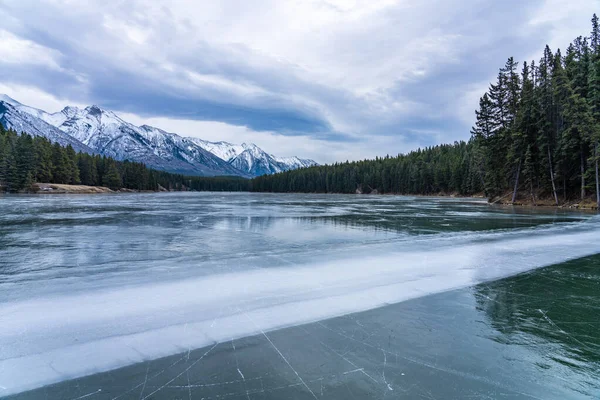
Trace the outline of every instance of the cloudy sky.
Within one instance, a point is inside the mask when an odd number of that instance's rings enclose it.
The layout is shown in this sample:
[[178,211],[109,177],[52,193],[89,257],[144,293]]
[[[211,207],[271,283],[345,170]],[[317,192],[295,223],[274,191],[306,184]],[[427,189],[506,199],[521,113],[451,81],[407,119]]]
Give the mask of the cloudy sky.
[[182,135],[234,142],[253,142],[276,155],[297,155],[325,162],[359,159],[408,151],[417,147],[468,138],[478,100],[509,55],[521,60],[538,59],[545,44],[564,49],[575,36],[588,34],[592,13],[600,11],[600,0],[196,0],[116,0],[0,0],[0,91],[23,103],[56,112],[66,105],[97,105],[114,110],[135,124],[147,123]]

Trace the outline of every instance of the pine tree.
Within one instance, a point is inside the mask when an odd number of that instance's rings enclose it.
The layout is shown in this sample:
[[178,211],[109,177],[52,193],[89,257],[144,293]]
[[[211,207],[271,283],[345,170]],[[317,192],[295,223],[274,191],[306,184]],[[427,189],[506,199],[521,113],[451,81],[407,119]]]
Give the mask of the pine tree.
[[8,162],[8,140],[4,128],[0,122],[0,190],[7,186]]
[[529,189],[530,195],[534,204],[536,203],[536,201],[533,187],[535,178],[535,163],[534,159],[531,145],[528,145],[525,153],[523,169],[523,174],[525,179],[525,183]]
[[500,159],[492,154],[501,154],[506,155],[508,151],[509,137],[508,133],[509,131],[510,120],[508,102],[508,89],[507,78],[503,70],[500,70],[496,84],[490,85],[489,93],[486,93],[480,102],[480,109],[477,115],[476,127],[482,126],[479,128],[483,134],[479,136],[485,150],[486,194],[491,197],[495,197],[500,195],[505,186],[506,168],[505,160]]
[[519,180],[524,156],[527,148],[531,140],[533,120],[533,84],[530,78],[530,70],[526,61],[523,65],[522,76],[521,78],[523,83],[522,92],[518,94],[519,100],[519,105],[514,107],[516,114],[514,123],[511,128],[511,136],[510,140],[511,144],[508,155],[508,161],[509,165],[516,166],[512,199],[513,204],[515,202],[519,185]]
[[490,198],[498,196],[503,189],[501,175],[498,170],[494,168],[494,159],[489,157],[491,150],[494,146],[491,142],[496,139],[493,136],[486,138],[485,134],[482,134],[475,129],[472,130],[474,136],[472,141],[477,150],[475,153],[477,155],[476,162],[480,177],[483,182],[483,189],[486,195]]
[[600,30],[598,16],[594,14],[592,20],[592,30],[590,38],[592,55],[590,61],[591,65],[590,69],[589,86],[589,96],[588,100],[590,105],[595,124],[591,139],[594,151],[593,162],[594,166],[595,184],[597,206],[600,210],[600,183],[599,168],[600,148],[599,150],[600,134],[599,130],[600,124]]
[[2,124],[0,122],[0,185],[2,185],[3,179],[2,170],[3,172],[2,166],[4,162],[5,158],[7,154],[7,148],[6,135],[5,130]]
[[552,74],[553,102],[553,115],[555,119],[553,123],[557,140],[555,155],[556,165],[556,171],[562,183],[563,200],[566,201],[568,194],[568,182],[570,178],[572,161],[568,149],[568,137],[564,135],[565,127],[565,108],[567,101],[573,94],[564,65],[563,58],[559,49],[556,53],[553,65]]
[[577,160],[580,167],[579,173],[580,181],[580,196],[582,200],[585,198],[586,192],[585,173],[586,175],[586,147],[587,141],[594,135],[594,124],[591,111],[587,101],[578,94],[574,93],[568,98],[565,109],[565,114],[566,128],[563,134],[564,151],[570,152],[571,160]]
[[17,161],[15,155],[17,136],[16,132],[9,129],[4,132],[3,157],[3,162],[1,166],[2,170],[3,183],[6,191],[13,192],[20,190],[20,179],[17,167]]
[[122,186],[122,182],[120,174],[117,168],[116,164],[112,159],[106,162],[108,165],[106,173],[103,177],[102,180],[103,185],[113,190],[119,190]]
[[517,72],[518,64],[511,56],[507,61],[504,68],[502,70],[506,77],[506,89],[507,97],[506,101],[507,113],[507,127],[509,130],[515,128],[512,126],[515,122],[519,110],[520,102],[521,81]]
[[28,188],[32,185],[35,173],[34,170],[34,156],[33,141],[32,137],[26,134],[21,134],[17,139],[14,148],[14,153],[17,172],[17,178],[13,185],[14,190],[20,190]]
[[540,62],[537,73],[537,89],[535,93],[536,102],[539,110],[539,120],[537,124],[539,128],[537,139],[537,144],[548,169],[552,193],[556,205],[560,205],[559,204],[555,180],[553,154],[555,152],[557,139],[555,123],[556,123],[553,88],[552,84],[553,80],[552,70],[553,70],[554,57],[550,48],[546,44],[543,57]]
[[70,183],[72,174],[71,165],[69,160],[66,154],[66,150],[57,143],[54,143],[52,150],[53,176],[53,183],[65,184]]
[[52,145],[48,140],[42,137],[36,137],[34,141],[35,167],[36,174],[34,179],[38,182],[51,182],[53,177],[52,174],[53,167],[52,162]]
[[7,160],[6,179],[6,183],[7,191],[11,192],[15,192],[21,189],[20,186],[20,179],[17,166],[17,162],[15,156],[13,152],[8,154]]
[[94,186],[98,184],[97,175],[97,168],[95,164],[95,159],[94,157],[84,153],[79,153],[77,158],[77,162],[80,178],[81,183],[85,185]]
[[77,155],[75,151],[71,145],[68,145],[65,150],[65,154],[67,162],[67,168],[69,177],[67,182],[70,184],[80,184],[80,177],[79,170],[77,162]]
[[592,23],[592,29],[590,37],[591,49],[594,54],[598,54],[600,51],[600,27],[599,20],[596,14],[594,13],[591,21]]

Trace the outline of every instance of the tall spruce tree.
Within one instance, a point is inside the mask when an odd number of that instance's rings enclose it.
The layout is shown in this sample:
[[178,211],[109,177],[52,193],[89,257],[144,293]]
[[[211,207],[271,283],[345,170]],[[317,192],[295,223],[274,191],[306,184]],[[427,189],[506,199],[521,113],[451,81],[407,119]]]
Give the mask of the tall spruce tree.
[[103,176],[102,181],[103,185],[113,190],[118,190],[122,188],[122,183],[121,176],[118,170],[116,163],[110,159],[106,161],[107,166],[105,175]]
[[17,190],[21,190],[30,187],[33,183],[35,174],[34,167],[34,146],[32,137],[26,134],[22,134],[17,138],[15,148],[15,159],[17,171],[17,177],[14,188]]
[[6,133],[4,127],[0,122],[0,192],[6,185],[7,164],[8,158],[8,145],[6,137]]
[[46,138],[40,137],[35,139],[34,146],[35,169],[36,171],[35,180],[38,182],[52,182],[53,177],[52,172],[53,168],[52,159],[52,148],[50,142]]
[[553,87],[553,72],[554,56],[549,46],[546,45],[542,59],[540,61],[537,72],[537,87],[535,91],[535,99],[539,112],[537,143],[542,158],[546,164],[547,171],[549,172],[549,180],[553,198],[556,204],[559,205],[555,179],[553,154],[554,154],[556,147],[557,136],[555,124],[556,122]]
[[70,183],[71,177],[71,165],[69,160],[66,154],[66,150],[59,143],[55,143],[52,148],[53,177],[53,183],[57,183],[64,184]]
[[600,150],[599,146],[600,138],[600,52],[600,29],[598,17],[594,14],[592,20],[592,29],[590,37],[591,49],[592,54],[590,58],[589,95],[588,99],[594,121],[594,129],[591,139],[594,151],[593,162],[594,168],[595,182],[596,200],[597,206],[600,210],[600,185],[599,166]]
[[65,149],[65,155],[67,162],[67,168],[69,176],[68,181],[69,184],[80,184],[80,177],[79,170],[77,162],[77,155],[75,151],[71,145],[68,145]]

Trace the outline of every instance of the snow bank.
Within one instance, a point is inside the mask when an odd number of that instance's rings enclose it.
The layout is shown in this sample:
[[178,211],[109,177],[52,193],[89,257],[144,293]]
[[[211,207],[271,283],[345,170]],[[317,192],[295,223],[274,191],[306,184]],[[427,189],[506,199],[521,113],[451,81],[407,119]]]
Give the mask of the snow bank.
[[92,291],[87,293],[0,304],[0,395],[6,395],[56,382],[112,369],[209,345],[213,343],[289,326],[365,310],[430,294],[463,287],[544,266],[600,252],[598,241],[600,227],[596,219],[570,227],[556,227],[466,236],[458,232],[453,240],[432,238],[406,251],[390,253],[375,257],[346,259],[301,266],[246,271],[196,278],[179,282],[158,282],[141,286]]

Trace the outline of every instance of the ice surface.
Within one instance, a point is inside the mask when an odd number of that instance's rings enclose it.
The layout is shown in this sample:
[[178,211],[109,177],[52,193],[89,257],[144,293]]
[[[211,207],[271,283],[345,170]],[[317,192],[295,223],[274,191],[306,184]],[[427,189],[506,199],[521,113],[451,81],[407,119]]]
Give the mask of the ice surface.
[[[161,279],[141,281],[133,280],[111,287],[102,286],[80,291],[83,281],[73,280],[71,291],[29,299],[15,297],[0,303],[0,396],[76,377],[82,376],[258,333],[378,307],[383,305],[496,279],[532,269],[599,252],[600,221],[593,217],[580,222],[476,232],[460,231],[434,235],[399,236],[392,241],[360,247],[360,254],[335,254],[335,242],[328,243],[336,258],[319,259],[305,254],[295,263],[265,268],[240,268],[168,281]],[[424,201],[411,215],[440,215],[444,218],[463,217],[456,209],[446,210],[442,201]],[[246,211],[267,209],[266,214],[293,213],[288,209],[278,210],[278,204],[288,204],[294,197],[282,197],[268,205],[268,194]],[[344,215],[362,199],[326,205],[327,214]],[[211,236],[220,229],[231,232],[244,226],[236,224],[238,219],[225,218],[213,225]],[[245,235],[275,233],[262,227],[245,226]],[[317,203],[309,214],[316,215],[322,210]],[[289,226],[280,231],[293,233],[293,227]],[[379,208],[389,207],[395,203],[384,203]],[[311,207],[303,202],[302,211]],[[231,206],[220,204],[231,213]],[[476,213],[486,213],[485,206]]]

